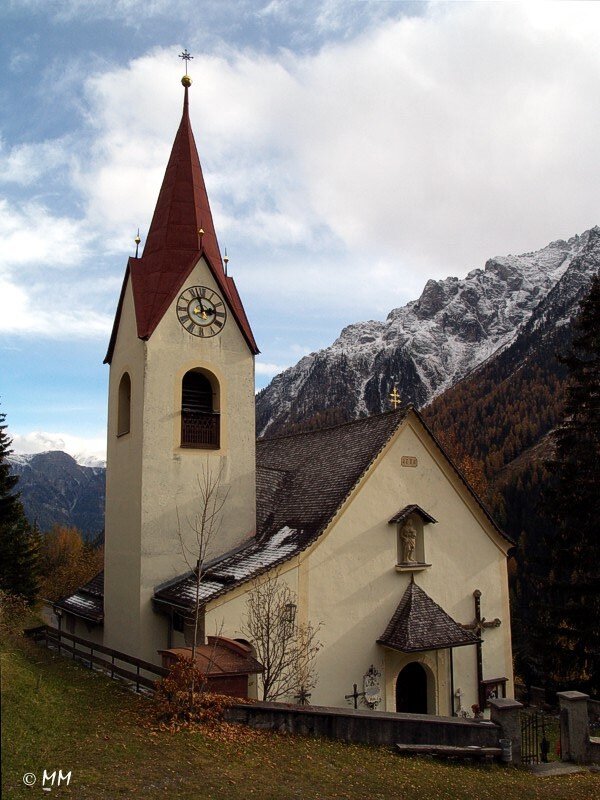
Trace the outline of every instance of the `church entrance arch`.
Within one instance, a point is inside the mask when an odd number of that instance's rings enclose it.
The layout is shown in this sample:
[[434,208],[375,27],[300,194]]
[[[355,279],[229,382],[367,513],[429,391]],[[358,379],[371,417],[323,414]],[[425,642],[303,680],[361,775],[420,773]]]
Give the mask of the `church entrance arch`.
[[424,714],[428,713],[428,675],[426,669],[421,663],[414,661],[406,665],[399,673],[396,683],[396,711],[404,713],[415,713]]

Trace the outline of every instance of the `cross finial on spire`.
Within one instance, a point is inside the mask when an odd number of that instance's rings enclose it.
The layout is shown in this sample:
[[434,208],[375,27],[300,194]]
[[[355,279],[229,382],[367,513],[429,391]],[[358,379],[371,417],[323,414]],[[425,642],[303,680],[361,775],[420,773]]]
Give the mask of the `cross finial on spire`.
[[179,58],[183,59],[185,63],[186,73],[182,79],[182,83],[187,89],[191,84],[191,79],[188,74],[188,64],[189,60],[193,59],[193,56],[187,51],[186,47],[183,52],[179,56]]

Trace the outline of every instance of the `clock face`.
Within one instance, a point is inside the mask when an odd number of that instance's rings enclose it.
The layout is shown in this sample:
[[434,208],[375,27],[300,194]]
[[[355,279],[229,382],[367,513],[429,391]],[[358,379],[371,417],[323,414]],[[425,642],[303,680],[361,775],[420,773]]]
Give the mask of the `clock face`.
[[226,306],[218,293],[209,288],[201,286],[193,286],[186,289],[180,296],[177,302],[176,312],[180,323],[190,334],[200,337],[213,337],[221,331],[226,321]]

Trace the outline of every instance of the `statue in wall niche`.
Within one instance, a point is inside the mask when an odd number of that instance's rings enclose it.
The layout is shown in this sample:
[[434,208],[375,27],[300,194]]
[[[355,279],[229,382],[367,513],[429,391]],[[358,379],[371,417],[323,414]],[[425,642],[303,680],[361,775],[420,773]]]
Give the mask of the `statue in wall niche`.
[[414,557],[415,546],[416,548],[417,531],[413,521],[409,519],[402,528],[400,533],[401,547],[401,563],[412,563],[415,561]]

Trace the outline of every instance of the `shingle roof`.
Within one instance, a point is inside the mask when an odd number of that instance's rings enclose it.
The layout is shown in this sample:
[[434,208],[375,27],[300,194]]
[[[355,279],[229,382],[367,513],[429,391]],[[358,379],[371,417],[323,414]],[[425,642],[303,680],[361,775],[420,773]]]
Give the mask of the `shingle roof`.
[[376,642],[402,652],[415,652],[457,647],[477,643],[480,639],[472,632],[465,629],[453,619],[419,587],[411,580],[383,635]]
[[389,524],[398,523],[402,522],[405,519],[412,513],[418,513],[425,523],[435,523],[438,521],[416,504],[412,504],[404,507],[389,520]]
[[[262,513],[268,507],[261,536],[279,530],[285,526],[318,534],[330,520],[370,465],[406,417],[407,409],[367,417],[334,427],[257,441],[257,469],[262,475],[257,482],[257,503]],[[278,489],[273,493],[266,471],[277,470]]]
[[104,617],[103,608],[104,582],[104,572],[102,571],[93,578],[86,584],[78,589],[75,593],[54,603],[54,607],[68,612],[72,614],[89,620],[96,623],[101,623]]
[[[374,416],[330,428],[257,441],[257,537],[206,565],[200,588],[200,601],[207,602],[297,555],[317,539],[367,469],[407,415],[405,409]],[[156,601],[183,607],[193,607],[196,595],[195,574],[191,572],[158,589],[154,596]]]

